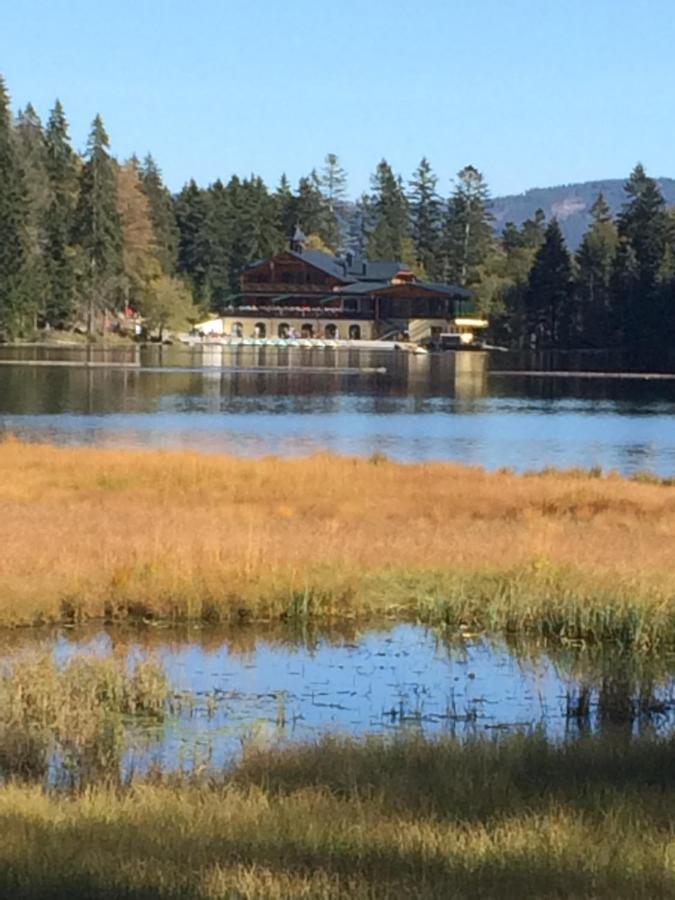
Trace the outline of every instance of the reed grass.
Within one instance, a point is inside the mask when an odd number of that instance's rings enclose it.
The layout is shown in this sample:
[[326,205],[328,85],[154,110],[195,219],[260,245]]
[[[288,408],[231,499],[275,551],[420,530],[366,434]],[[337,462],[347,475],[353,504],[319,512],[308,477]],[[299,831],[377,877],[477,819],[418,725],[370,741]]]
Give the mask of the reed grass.
[[606,640],[625,646],[646,648],[675,643],[675,488],[666,480],[627,479],[593,470],[551,471],[525,476],[448,464],[397,464],[379,456],[373,460],[322,455],[307,458],[255,460],[177,452],[60,448],[9,441],[0,444],[0,625],[85,621],[89,619],[212,622],[291,619],[324,621],[412,616],[453,629],[485,629],[533,633],[562,641]]
[[80,789],[87,784],[105,782],[119,784],[123,777],[122,760],[131,723],[145,724],[162,721],[170,694],[168,680],[163,670],[151,657],[138,660],[134,665],[118,658],[79,654],[60,666],[47,650],[9,658],[2,662],[0,670],[0,779],[18,779]]
[[21,898],[224,898],[669,898],[675,894],[674,741],[612,742],[595,738],[556,746],[535,734],[461,744],[449,739],[430,741],[417,736],[359,741],[326,738],[319,743],[279,751],[253,752],[234,772],[212,778],[161,778],[120,791],[96,786],[73,798],[11,783],[0,788],[0,895]]

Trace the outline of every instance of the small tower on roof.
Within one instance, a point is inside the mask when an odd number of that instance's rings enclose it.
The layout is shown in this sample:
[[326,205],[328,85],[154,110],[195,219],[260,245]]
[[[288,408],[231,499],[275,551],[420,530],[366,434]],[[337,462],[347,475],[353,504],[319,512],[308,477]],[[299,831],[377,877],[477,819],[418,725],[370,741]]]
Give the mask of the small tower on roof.
[[299,226],[296,225],[294,232],[290,240],[290,250],[297,253],[303,253],[305,245],[306,239],[305,235]]

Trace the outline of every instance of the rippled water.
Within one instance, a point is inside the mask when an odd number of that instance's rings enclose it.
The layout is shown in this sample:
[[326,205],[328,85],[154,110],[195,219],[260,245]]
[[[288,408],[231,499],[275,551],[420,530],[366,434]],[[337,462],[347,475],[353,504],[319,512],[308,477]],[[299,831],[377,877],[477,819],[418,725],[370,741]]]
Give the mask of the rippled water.
[[[142,771],[152,762],[166,769],[187,768],[203,763],[222,767],[237,758],[246,742],[279,743],[317,738],[327,733],[360,735],[414,730],[429,734],[475,735],[541,729],[554,738],[609,729],[631,735],[644,731],[664,733],[675,727],[675,661],[638,661],[584,648],[550,649],[469,635],[445,639],[437,633],[410,623],[363,631],[331,631],[305,635],[287,631],[241,628],[226,632],[216,630],[64,631],[47,639],[61,661],[79,652],[113,653],[135,659],[149,652],[161,660],[170,678],[174,698],[166,722],[148,729],[141,744],[127,754],[126,766]],[[42,641],[33,634],[5,639],[4,656],[20,653]],[[588,698],[588,711],[579,715],[580,699]]]
[[[172,446],[252,455],[306,453],[321,449],[361,454],[379,451],[404,460],[455,460],[492,467],[510,466],[520,470],[548,466],[600,466],[627,472],[646,469],[665,475],[675,474],[675,381],[534,377],[500,373],[523,365],[523,359],[479,353],[438,354],[422,357],[390,352],[375,354],[321,350],[272,350],[262,348],[191,350],[182,347],[88,352],[92,361],[130,364],[130,368],[34,367],[0,364],[0,432],[13,432],[27,439],[118,446]],[[0,358],[84,362],[85,350],[3,349]]]

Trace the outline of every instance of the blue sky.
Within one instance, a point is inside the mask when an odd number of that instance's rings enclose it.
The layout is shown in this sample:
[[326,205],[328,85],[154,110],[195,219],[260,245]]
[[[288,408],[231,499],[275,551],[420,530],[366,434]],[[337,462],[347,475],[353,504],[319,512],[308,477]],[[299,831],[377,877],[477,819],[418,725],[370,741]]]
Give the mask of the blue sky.
[[191,176],[204,185],[218,177],[256,172],[274,186],[283,170],[294,182],[331,152],[337,153],[350,176],[351,194],[367,189],[370,175],[382,155],[407,179],[423,154],[429,158],[446,193],[457,170],[469,162],[483,170],[495,195],[577,180],[625,176],[639,158],[653,175],[675,175],[675,19],[670,1],[660,0],[431,0],[415,3],[396,0],[345,0],[327,5],[315,0],[122,0],[104,4],[92,0],[4,0],[0,28],[0,66],[16,108],[31,100],[44,118],[58,95],[65,106],[75,146],[83,147],[93,114],[102,113],[117,157],[153,151],[171,188],[176,190]]

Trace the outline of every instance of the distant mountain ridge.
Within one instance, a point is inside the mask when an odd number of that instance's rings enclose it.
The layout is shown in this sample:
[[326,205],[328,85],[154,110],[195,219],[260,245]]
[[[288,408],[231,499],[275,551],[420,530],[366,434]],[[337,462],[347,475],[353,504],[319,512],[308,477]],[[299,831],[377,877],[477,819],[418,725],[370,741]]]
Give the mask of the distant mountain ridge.
[[[625,179],[608,179],[544,188],[532,188],[521,194],[498,197],[492,200],[491,208],[496,232],[500,232],[509,220],[519,226],[540,208],[545,212],[547,221],[556,216],[560,224],[570,249],[576,249],[591,221],[590,211],[599,193],[603,194],[614,215],[618,213],[626,199],[624,189]],[[657,182],[668,205],[675,206],[675,178],[657,178]]]

